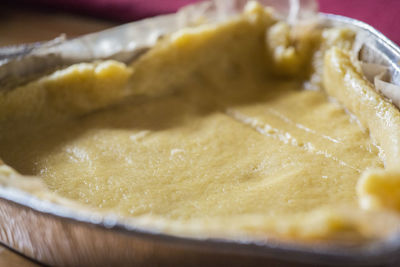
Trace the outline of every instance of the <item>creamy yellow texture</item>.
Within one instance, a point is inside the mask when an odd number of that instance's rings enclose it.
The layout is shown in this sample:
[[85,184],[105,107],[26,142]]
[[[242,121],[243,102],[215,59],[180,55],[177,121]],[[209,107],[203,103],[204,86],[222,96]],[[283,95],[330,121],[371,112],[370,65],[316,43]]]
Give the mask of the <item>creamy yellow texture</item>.
[[[184,232],[184,225],[197,225],[196,232],[205,236],[214,230],[220,236],[227,229],[232,233],[260,236],[276,235],[287,238],[313,239],[360,235],[369,238],[380,234],[359,207],[356,186],[361,174],[369,168],[384,168],[378,149],[370,139],[369,133],[337,103],[330,101],[323,90],[304,90],[312,82],[312,88],[319,88],[321,68],[333,64],[327,56],[322,63],[323,52],[331,46],[341,51],[351,48],[352,33],[345,30],[304,30],[302,35],[292,35],[290,27],[273,19],[268,11],[254,4],[241,17],[220,25],[211,25],[183,30],[167,37],[130,67],[112,61],[76,65],[1,96],[0,156],[4,162],[23,174],[41,176],[49,189],[59,195],[90,206],[122,215],[137,217],[146,216],[170,225],[181,225],[181,231],[166,227],[176,234]],[[340,81],[342,77],[331,67],[324,75],[326,83]],[[303,82],[313,72],[311,81]]]
[[325,69],[324,78],[326,91],[339,100],[351,111],[370,132],[371,136],[382,149],[382,155],[386,169],[382,170],[375,169],[364,172],[358,184],[357,189],[360,200],[360,205],[366,209],[387,209],[400,210],[400,111],[391,103],[383,99],[381,95],[375,91],[370,83],[360,75],[357,69],[357,65],[353,65],[349,53],[334,47],[327,52],[325,56]]
[[[5,141],[2,145],[8,152],[2,158],[23,173],[42,176],[51,189],[63,195],[97,207],[111,208],[117,212],[134,215],[151,213],[177,219],[196,218],[204,216],[231,216],[237,214],[264,214],[268,216],[287,216],[325,206],[335,207],[342,204],[356,206],[355,185],[359,175],[367,166],[381,166],[376,149],[369,140],[368,134],[362,131],[337,104],[328,103],[322,92],[303,91],[297,82],[262,82],[254,84],[230,83],[230,90],[210,97],[217,89],[197,79],[190,90],[154,99],[133,100],[117,107],[96,113],[33,133],[28,136]],[[237,96],[238,100],[233,102],[226,99]],[[18,141],[20,150],[15,146]]]

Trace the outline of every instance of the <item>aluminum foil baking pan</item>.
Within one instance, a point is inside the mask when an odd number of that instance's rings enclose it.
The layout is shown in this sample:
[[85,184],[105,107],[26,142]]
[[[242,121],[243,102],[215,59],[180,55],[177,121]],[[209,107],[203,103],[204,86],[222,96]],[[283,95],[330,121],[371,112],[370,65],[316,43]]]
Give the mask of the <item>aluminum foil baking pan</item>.
[[[255,265],[288,266],[327,265],[396,266],[400,265],[400,235],[394,234],[391,238],[378,242],[355,246],[336,246],[331,244],[308,245],[282,242],[275,240],[260,242],[214,239],[200,239],[175,236],[153,231],[142,227],[137,228],[121,223],[112,216],[103,216],[39,199],[24,191],[8,186],[0,185],[0,242],[21,253],[44,264],[59,266],[191,266],[250,266]],[[105,31],[69,41],[62,38],[49,43],[5,48],[0,48],[0,80],[6,89],[16,81],[11,78],[23,75],[33,77],[47,71],[76,62],[87,61],[99,58],[114,58],[127,62],[144,52],[161,35],[182,27],[179,13],[128,24]],[[318,13],[319,24],[326,26],[347,26],[359,32],[363,39],[358,53],[361,60],[388,66],[392,83],[400,85],[400,48],[372,27],[362,22],[349,18],[335,15]],[[169,27],[159,29],[157,33],[142,35],[145,28],[161,22]],[[120,42],[118,47],[111,45]]]

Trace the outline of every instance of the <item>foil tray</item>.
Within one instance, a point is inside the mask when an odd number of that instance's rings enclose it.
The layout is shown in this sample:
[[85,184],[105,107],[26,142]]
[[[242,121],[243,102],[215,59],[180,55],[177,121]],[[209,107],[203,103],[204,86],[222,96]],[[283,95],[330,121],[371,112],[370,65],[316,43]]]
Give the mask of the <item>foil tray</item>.
[[[346,266],[353,265],[360,266],[393,265],[400,264],[400,235],[394,235],[390,239],[375,243],[371,243],[360,246],[344,247],[329,245],[305,245],[274,241],[267,241],[262,243],[215,239],[200,239],[181,237],[165,234],[147,229],[130,227],[117,221],[114,217],[99,216],[47,201],[39,199],[26,192],[0,184],[0,242],[28,257],[48,265],[61,266],[161,266],[219,266],[223,265],[234,266],[268,265],[279,266],[337,265]],[[38,73],[61,66],[97,58],[115,58],[127,62],[133,60],[139,54],[145,51],[159,36],[182,26],[178,15],[167,15],[128,24],[73,40],[58,39],[49,43],[11,48],[0,48],[0,81],[4,81],[10,74],[30,76],[33,69]],[[363,40],[358,56],[368,62],[388,66],[392,83],[400,85],[400,48],[372,27],[360,21],[336,15],[317,13],[318,19],[322,26],[346,26],[352,28],[361,34]],[[136,34],[145,32],[156,21],[169,26],[157,33],[147,34],[140,42],[132,43]],[[87,48],[87,43],[96,43],[97,48],[87,53],[80,53]],[[111,45],[122,36],[126,39],[117,47]],[[1,85],[13,84],[10,80]],[[113,40],[112,36],[119,37]],[[73,47],[73,51],[68,48]]]

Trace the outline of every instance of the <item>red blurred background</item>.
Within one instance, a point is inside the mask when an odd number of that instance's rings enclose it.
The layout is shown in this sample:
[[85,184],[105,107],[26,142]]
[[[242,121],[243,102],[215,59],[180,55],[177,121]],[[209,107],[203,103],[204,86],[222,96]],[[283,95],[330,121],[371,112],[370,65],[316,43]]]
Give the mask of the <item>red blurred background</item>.
[[[13,5],[17,4],[21,6],[39,8],[54,9],[82,14],[93,16],[120,22],[126,22],[160,14],[173,12],[182,6],[199,0],[9,0],[8,3]],[[358,19],[372,25],[398,44],[400,44],[400,0],[318,0],[322,12],[338,14]]]

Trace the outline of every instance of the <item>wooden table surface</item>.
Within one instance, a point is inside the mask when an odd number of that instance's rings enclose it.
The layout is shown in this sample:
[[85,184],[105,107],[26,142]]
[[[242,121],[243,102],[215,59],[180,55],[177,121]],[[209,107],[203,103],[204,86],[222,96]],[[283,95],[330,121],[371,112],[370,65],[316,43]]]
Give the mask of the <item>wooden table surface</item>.
[[[91,18],[56,12],[20,9],[15,7],[6,7],[2,6],[0,10],[0,46],[4,46],[50,40],[64,33],[69,37],[73,37],[88,33],[102,30],[118,24],[112,22]],[[37,266],[41,266],[0,244],[0,266],[14,267]]]

